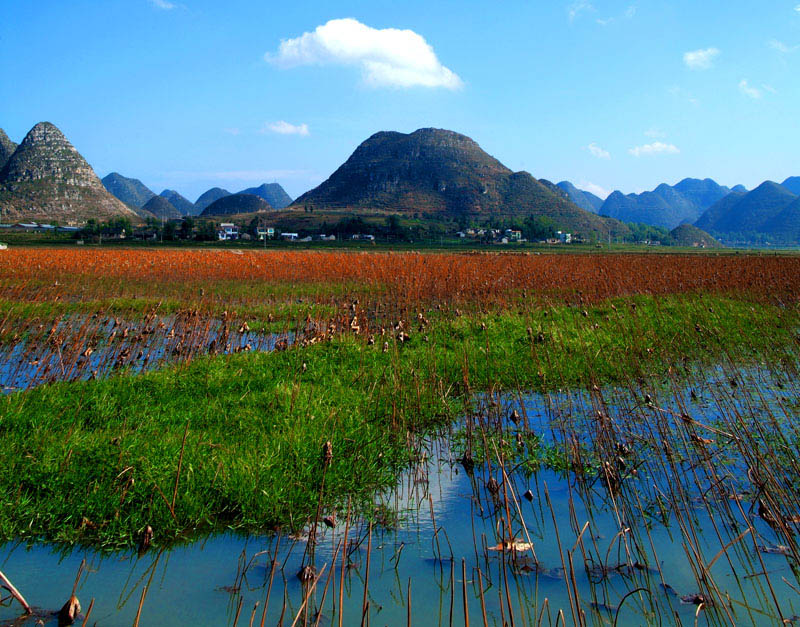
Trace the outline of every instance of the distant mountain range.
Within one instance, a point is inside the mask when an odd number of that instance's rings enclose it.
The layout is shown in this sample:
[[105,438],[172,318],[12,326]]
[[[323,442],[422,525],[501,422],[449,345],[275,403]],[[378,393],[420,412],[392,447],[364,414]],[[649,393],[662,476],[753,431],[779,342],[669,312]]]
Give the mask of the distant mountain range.
[[181,216],[190,216],[195,214],[194,204],[175,190],[165,189],[159,195],[169,201],[179,212]]
[[549,182],[537,180],[527,172],[514,172],[485,152],[472,139],[449,130],[426,128],[408,134],[393,132],[379,132],[364,141],[347,160],[321,185],[298,198],[291,207],[328,210],[340,209],[379,211],[405,214],[424,213],[452,218],[521,217],[533,216],[550,218],[559,228],[579,233],[628,233],[627,227],[618,221],[600,217],[580,208],[559,188]]
[[267,211],[274,209],[269,203],[262,198],[253,194],[245,193],[239,193],[237,194],[229,194],[218,199],[206,207],[200,215],[203,217],[212,216],[226,216]]
[[0,174],[0,221],[5,222],[28,220],[66,224],[80,224],[91,218],[103,220],[115,217],[137,218],[133,210],[108,192],[90,166],[54,124],[42,122],[35,125],[17,147],[2,131],[0,138],[0,162],[4,162]]
[[195,203],[195,208],[198,213],[202,213],[209,205],[222,198],[236,194],[241,195],[251,195],[256,196],[267,202],[271,208],[280,209],[287,207],[292,203],[292,199],[278,183],[265,183],[257,187],[253,187],[242,190],[233,194],[227,190],[217,187],[209,189],[200,196]]
[[[158,219],[179,219],[184,216],[177,207],[169,200],[165,197],[160,195],[155,195],[140,209],[144,212],[151,214]],[[148,217],[144,213],[142,217]]]
[[594,213],[598,213],[604,201],[601,198],[590,192],[585,190],[580,190],[568,181],[562,181],[556,185],[564,191],[570,200],[578,206],[586,211]]
[[201,194],[194,203],[195,209],[198,213],[202,213],[204,209],[217,200],[224,197],[231,195],[230,191],[218,187],[214,187]]
[[682,223],[694,223],[706,209],[732,192],[729,188],[718,184],[710,179],[699,180],[687,178],[672,186],[663,183],[652,191],[626,195],[616,190],[607,197],[598,211],[600,215],[613,217],[622,221],[647,224],[671,230]]
[[797,195],[800,195],[800,176],[796,176],[788,178],[781,183],[781,186],[787,189],[791,192]]
[[[691,224],[732,244],[749,245],[753,244],[800,245],[800,176],[786,178],[781,184],[767,181],[750,192],[742,184],[730,188],[718,184],[711,179],[685,179],[674,185],[661,184],[654,191],[627,195],[617,191],[609,195],[599,208],[597,213],[632,223],[645,224],[673,230],[678,226]],[[585,208],[596,206],[595,196],[577,188],[567,180],[557,184],[576,204]],[[695,232],[682,229],[674,239],[687,238],[700,242]],[[703,241],[703,245],[710,246],[714,244]]]
[[[690,245],[715,246],[709,233],[726,243],[800,245],[800,176],[789,177],[780,184],[768,181],[749,192],[741,184],[730,189],[710,179],[685,179],[674,185],[661,184],[652,191],[639,194],[612,193],[605,200],[564,180],[557,185],[523,172],[513,172],[483,150],[472,139],[452,131],[426,128],[411,133],[379,132],[367,139],[326,181],[293,202],[278,183],[265,184],[233,194],[222,188],[211,188],[192,203],[173,189],[157,195],[139,180],[113,172],[101,180],[57,127],[45,121],[34,126],[18,145],[0,129],[0,222],[34,221],[80,224],[91,218],[106,220],[112,217],[178,219],[186,215],[225,216],[286,208],[291,211],[316,210],[415,214],[452,219],[546,218],[556,227],[576,233],[651,238],[659,234],[646,231],[653,226],[672,231],[663,237]],[[635,228],[631,223],[649,225]]]
[[[141,208],[156,194],[137,179],[125,177],[115,171],[104,178],[103,183],[107,190],[121,200],[132,207]],[[168,201],[179,211],[181,216],[194,216],[202,214],[207,207],[217,200],[233,194],[226,189],[215,187],[208,190],[199,196],[194,204],[175,190],[166,189],[159,194]],[[278,183],[265,183],[259,186],[246,189],[235,193],[255,195],[268,202],[271,207],[277,209],[282,209],[292,204],[292,199]]]
[[267,184],[265,183],[258,187],[250,187],[237,193],[242,194],[253,194],[263,199],[270,204],[270,206],[276,209],[282,209],[287,207],[292,204],[293,200],[285,191],[282,186],[276,183]]
[[710,207],[695,223],[698,227],[732,242],[743,243],[771,243],[781,245],[800,245],[800,195],[792,192],[785,184],[792,186],[799,177],[792,177],[780,184],[768,180],[749,193],[733,192]]
[[101,180],[106,190],[126,204],[141,208],[156,195],[138,179],[125,177],[118,173],[112,172]]

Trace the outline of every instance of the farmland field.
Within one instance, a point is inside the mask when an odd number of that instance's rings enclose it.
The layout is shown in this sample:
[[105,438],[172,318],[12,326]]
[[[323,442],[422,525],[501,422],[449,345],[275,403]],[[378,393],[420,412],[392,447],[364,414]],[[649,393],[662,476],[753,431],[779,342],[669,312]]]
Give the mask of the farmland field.
[[[800,615],[800,499],[798,351],[800,347],[800,257],[756,255],[470,254],[204,250],[40,249],[2,250],[0,268],[0,540],[0,568],[42,616],[64,604],[80,566],[77,592],[99,624],[131,624],[138,614],[165,622],[175,613],[211,624],[349,624],[369,617],[378,623],[489,624],[781,624]],[[15,600],[0,606],[0,624],[20,614]]]

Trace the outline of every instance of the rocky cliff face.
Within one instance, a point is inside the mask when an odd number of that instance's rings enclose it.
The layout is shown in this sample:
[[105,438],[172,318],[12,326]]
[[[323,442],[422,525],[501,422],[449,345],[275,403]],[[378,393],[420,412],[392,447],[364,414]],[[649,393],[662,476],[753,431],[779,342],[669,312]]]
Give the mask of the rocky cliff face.
[[0,128],[0,171],[2,169],[13,154],[18,146],[18,145],[9,138],[3,129]]
[[591,214],[579,208],[551,184],[544,184],[526,172],[515,173],[481,149],[477,143],[468,137],[451,131],[438,129],[421,129],[410,134],[383,132],[375,134],[360,145],[349,159],[320,186],[297,199],[293,206],[300,207],[375,209],[396,212],[425,212],[477,216],[546,216],[554,219],[558,226],[578,232],[624,230],[621,224]]
[[0,221],[29,220],[80,224],[89,218],[104,219],[119,216],[136,218],[136,214],[122,202],[108,193],[91,167],[57,127],[47,121],[34,126],[0,171]]
[[100,180],[89,165],[56,126],[47,122],[42,122],[33,127],[4,167],[2,178],[5,185],[11,187],[18,183],[51,179],[67,185],[104,189]]

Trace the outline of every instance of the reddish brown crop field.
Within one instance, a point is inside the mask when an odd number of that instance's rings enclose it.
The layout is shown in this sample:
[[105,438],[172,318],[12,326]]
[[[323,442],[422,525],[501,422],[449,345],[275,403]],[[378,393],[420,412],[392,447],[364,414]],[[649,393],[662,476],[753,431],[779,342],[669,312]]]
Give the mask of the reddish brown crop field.
[[[237,290],[235,286],[279,285],[286,294],[299,286],[308,294],[324,297],[327,292],[382,294],[379,300],[396,305],[435,301],[497,305],[513,301],[524,289],[528,297],[581,299],[588,302],[615,296],[638,294],[667,294],[694,291],[746,293],[795,303],[800,293],[800,257],[748,255],[566,254],[551,255],[521,254],[451,254],[311,252],[307,251],[247,252],[184,250],[68,250],[18,249],[5,251],[0,258],[0,297],[11,300],[91,299],[130,296],[145,297],[165,293],[195,301],[199,295],[230,293],[233,302],[257,299],[265,294],[258,290]],[[333,291],[324,288],[339,284]]]

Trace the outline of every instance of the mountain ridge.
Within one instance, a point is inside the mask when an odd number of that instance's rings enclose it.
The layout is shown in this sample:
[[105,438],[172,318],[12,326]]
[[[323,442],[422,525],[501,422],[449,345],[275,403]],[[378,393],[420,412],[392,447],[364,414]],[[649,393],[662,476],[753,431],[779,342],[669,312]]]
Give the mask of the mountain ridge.
[[800,195],[800,176],[794,176],[786,178],[780,185],[795,194]]
[[410,214],[422,212],[453,217],[464,216],[506,217],[534,215],[553,219],[559,227],[576,232],[625,232],[628,228],[616,221],[610,221],[583,210],[568,199],[562,191],[551,183],[539,181],[527,172],[513,172],[494,157],[483,151],[475,141],[464,135],[444,129],[423,128],[408,134],[391,131],[379,131],[361,143],[350,156],[327,180],[294,201],[292,208],[369,210]]
[[138,179],[126,177],[115,171],[100,179],[106,190],[124,203],[141,208],[156,194],[146,186]]
[[195,215],[195,211],[194,204],[176,191],[171,189],[165,189],[158,195],[167,199],[180,213],[183,216],[188,216]]
[[263,199],[276,209],[283,209],[291,205],[293,200],[279,183],[265,183],[259,186],[249,188],[236,192],[239,194],[250,194],[258,196]]
[[729,188],[718,184],[711,178],[701,179],[685,178],[673,186],[663,183],[659,184],[654,190],[635,194],[624,194],[617,190],[608,196],[599,211],[599,215],[606,215],[627,222],[643,223],[668,229],[672,229],[683,223],[693,223],[713,204],[732,192]]
[[226,216],[240,214],[261,212],[273,210],[270,204],[262,198],[253,194],[238,193],[225,196],[218,199],[206,207],[200,215],[201,217],[214,216]]
[[107,191],[92,168],[55,125],[49,122],[39,122],[30,130],[0,171],[0,204],[3,208],[2,220],[31,220],[51,222],[81,223],[90,218],[103,219],[118,217],[138,218],[134,211]]
[[10,139],[3,129],[0,127],[0,171],[2,169],[13,154],[18,146],[18,144]]
[[194,207],[196,214],[201,214],[205,208],[217,200],[231,194],[232,193],[225,189],[217,187],[213,187],[200,195],[195,202]]
[[597,214],[603,204],[604,200],[589,191],[580,189],[568,181],[561,181],[556,185],[565,192],[572,202],[584,210]]
[[795,245],[800,244],[800,196],[773,181],[766,181],[748,193],[738,193],[734,192],[711,207],[697,220],[695,225],[713,234],[718,234],[737,240],[774,241]]
[[152,214],[158,219],[179,219],[184,217],[180,210],[173,205],[167,198],[159,195],[154,195],[141,209]]

